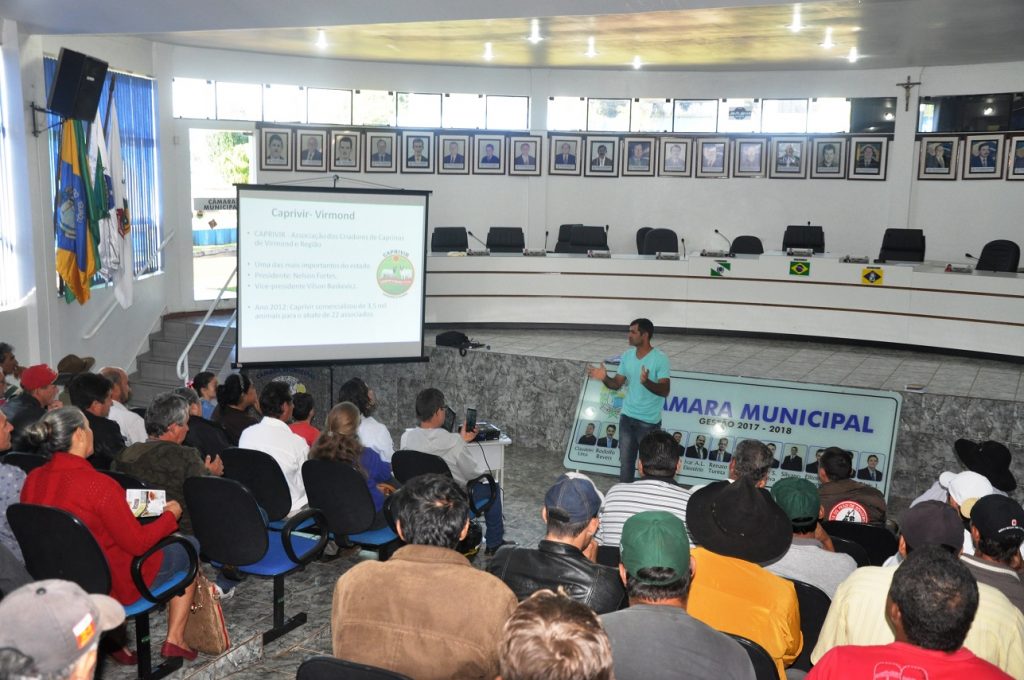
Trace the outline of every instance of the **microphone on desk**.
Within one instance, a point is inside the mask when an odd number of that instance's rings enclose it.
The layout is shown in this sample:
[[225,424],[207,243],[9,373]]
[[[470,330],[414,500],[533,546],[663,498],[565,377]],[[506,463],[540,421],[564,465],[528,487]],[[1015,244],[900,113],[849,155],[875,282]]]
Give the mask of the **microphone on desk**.
[[467,234],[476,241],[481,244],[484,248],[485,249],[487,248],[486,244],[474,235],[471,231],[467,230]]
[[686,250],[685,242],[685,238],[680,238],[681,246],[682,246],[683,256],[685,258],[687,257]]
[[972,260],[978,261],[979,258],[978,258],[974,256],[969,253],[965,253],[964,256]]
[[549,231],[545,230],[544,250],[547,251],[548,247],[548,243]]
[[714,232],[724,239],[727,243],[729,249],[731,252],[731,240],[716,228]]

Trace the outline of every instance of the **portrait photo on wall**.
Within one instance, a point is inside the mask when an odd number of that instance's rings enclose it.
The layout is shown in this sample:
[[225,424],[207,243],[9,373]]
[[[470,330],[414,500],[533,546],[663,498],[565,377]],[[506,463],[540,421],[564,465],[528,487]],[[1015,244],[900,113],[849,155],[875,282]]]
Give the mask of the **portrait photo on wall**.
[[1007,175],[1007,180],[1024,180],[1024,136],[1016,136],[1010,139],[1010,154]]
[[510,155],[509,174],[519,176],[541,176],[541,165],[540,161],[542,149],[542,137],[533,135],[509,136],[508,153]]
[[803,137],[773,137],[771,140],[770,153],[769,177],[777,178],[802,179],[806,177],[807,161],[807,139]]
[[962,178],[967,179],[1002,179],[1003,163],[1004,139],[1003,135],[975,135],[966,137]]
[[810,168],[812,178],[821,179],[840,179],[845,178],[846,170],[846,139],[841,137],[824,137],[812,139],[813,156]]
[[397,133],[393,132],[368,132],[366,136],[366,172],[387,173],[397,172],[397,158],[398,154]]
[[468,135],[454,135],[440,134],[438,138],[438,153],[440,159],[438,169],[438,174],[469,174],[469,159],[470,139]]
[[292,130],[287,128],[262,127],[260,131],[260,163],[259,167],[260,171],[271,170],[291,171],[293,167],[292,160]]
[[763,177],[765,173],[766,140],[762,138],[739,138],[734,141],[734,152],[732,177]]
[[691,139],[675,137],[660,137],[659,142],[658,164],[660,176],[687,177],[692,176],[692,166],[690,159]]
[[850,141],[849,166],[848,179],[855,180],[884,180],[886,175],[887,145],[887,137],[852,137]]
[[952,180],[957,178],[957,153],[959,145],[958,137],[927,137],[920,139],[917,179],[934,180]]
[[331,156],[329,168],[331,171],[352,172],[360,172],[362,153],[361,145],[362,135],[361,131],[341,130],[332,130],[331,135]]
[[297,170],[304,171],[316,171],[325,172],[327,168],[327,160],[324,150],[326,146],[327,134],[326,130],[299,130],[297,136],[296,153],[297,161]]
[[624,152],[621,171],[622,176],[653,176],[655,171],[655,137],[624,137]]
[[702,138],[697,140],[695,160],[696,170],[696,177],[728,177],[728,164],[727,160],[729,143],[728,138]]
[[549,165],[548,174],[555,175],[571,175],[578,176],[581,172],[581,160],[582,138],[578,136],[564,136],[554,135],[549,137]]
[[402,137],[403,145],[402,164],[401,169],[403,173],[434,173],[434,160],[433,151],[434,133],[421,131],[404,132]]
[[473,174],[479,174],[505,175],[505,137],[500,135],[477,135],[473,137],[474,157]]
[[873,482],[881,482],[884,480],[885,468],[884,463],[885,455],[868,452],[861,452],[859,455],[859,465],[855,476],[857,480]]
[[619,140],[617,137],[587,137],[586,142],[586,150],[584,175],[592,177],[617,177],[617,156]]

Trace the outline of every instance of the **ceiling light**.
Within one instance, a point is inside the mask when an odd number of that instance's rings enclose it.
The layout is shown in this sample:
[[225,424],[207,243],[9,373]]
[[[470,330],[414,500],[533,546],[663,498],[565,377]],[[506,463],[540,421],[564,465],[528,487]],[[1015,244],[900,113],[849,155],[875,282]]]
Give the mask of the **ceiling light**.
[[859,60],[859,55],[858,51],[856,47],[851,47],[849,52],[847,56],[847,60],[851,63],[855,63]]
[[587,50],[585,54],[588,58],[592,58],[598,55],[595,49],[595,39],[593,35],[588,38],[588,46]]
[[322,50],[326,48],[327,44],[326,35],[324,29],[318,29],[317,34],[317,38],[315,42],[316,47]]
[[632,61],[632,67],[637,70],[641,69],[643,65],[643,61],[639,55],[635,55]]
[[531,33],[527,40],[535,45],[542,41],[543,39],[540,34],[539,27],[539,21],[536,19],[532,19],[531,24]]
[[986,107],[983,111],[984,115],[988,116],[992,115],[994,111],[993,107]]
[[804,27],[801,20],[800,4],[794,4],[792,23],[788,27],[790,31],[796,33],[802,30]]
[[892,121],[895,119],[895,115],[891,112],[886,112],[883,117],[885,121]]
[[824,39],[820,46],[825,49],[830,49],[835,46],[832,37],[833,30],[830,26],[825,29],[825,34]]
[[489,61],[493,60],[494,58],[493,50],[491,42],[486,42],[484,46],[484,52],[482,56],[484,60]]

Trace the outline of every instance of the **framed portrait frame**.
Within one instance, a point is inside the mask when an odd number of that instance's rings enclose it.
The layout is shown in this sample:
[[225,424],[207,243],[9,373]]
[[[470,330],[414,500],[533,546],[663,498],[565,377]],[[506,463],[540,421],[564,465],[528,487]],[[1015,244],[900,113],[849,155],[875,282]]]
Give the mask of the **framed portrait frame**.
[[670,137],[659,137],[658,176],[681,177],[691,177],[693,172],[690,153],[692,138]]
[[339,172],[360,172],[362,168],[362,132],[353,130],[332,130],[330,134],[331,144],[330,143],[331,154],[329,167],[330,171]]
[[618,177],[619,138],[615,136],[587,136],[586,141],[586,156],[581,161],[584,171],[584,176],[591,177]]
[[[548,175],[563,175],[580,176],[582,169],[583,138],[579,136],[569,136],[555,135],[549,137],[549,160]],[[569,153],[564,153],[563,146],[567,146]]]
[[654,176],[656,165],[656,138],[647,136],[628,136],[623,139],[623,152],[621,156],[621,176],[626,177],[647,177]]
[[805,179],[807,175],[808,157],[808,138],[801,136],[771,137],[769,165],[769,177],[777,179]]
[[695,176],[701,178],[723,178],[728,177],[729,163],[729,138],[724,137],[697,138],[695,153],[693,161],[695,168]]
[[[470,174],[471,143],[469,135],[439,134],[436,155],[438,162],[437,170],[438,174]],[[455,155],[451,156],[454,144]]]
[[397,159],[399,151],[397,132],[383,132],[371,131],[366,133],[365,144],[365,173],[397,173]]
[[987,134],[966,136],[962,164],[962,179],[1002,179],[1003,174],[1005,137],[1000,134]]
[[298,129],[296,135],[296,143],[295,154],[297,171],[308,172],[326,172],[328,159],[327,144],[327,130]]
[[[504,135],[475,135],[473,139],[474,158],[473,167],[473,174],[505,175],[506,170],[505,139]],[[489,149],[492,153],[488,154]]]
[[848,164],[848,180],[870,180],[885,181],[887,168],[887,156],[888,138],[877,136],[857,136],[849,139]]
[[[541,135],[519,135],[508,137],[508,146],[506,152],[508,159],[508,174],[515,176],[541,176],[543,144]],[[527,149],[523,157],[524,147]]]
[[413,174],[433,174],[435,170],[435,158],[434,131],[403,131],[402,138],[401,172]]
[[955,136],[934,136],[932,137],[921,137],[919,145],[917,179],[922,180],[954,180],[957,176],[957,167],[959,160],[959,138]]
[[765,177],[767,142],[766,138],[736,138],[733,144],[733,162],[732,177]]
[[[292,128],[264,127],[260,129],[260,156],[259,171],[293,171],[293,155],[292,138],[293,132]],[[272,141],[274,146],[271,148]]]
[[812,152],[810,170],[810,177],[816,179],[844,179],[846,175],[846,164],[847,140],[843,137],[816,137],[810,141]]
[[1006,179],[1011,181],[1020,180],[1024,180],[1024,136],[1014,136],[1009,141],[1009,154]]

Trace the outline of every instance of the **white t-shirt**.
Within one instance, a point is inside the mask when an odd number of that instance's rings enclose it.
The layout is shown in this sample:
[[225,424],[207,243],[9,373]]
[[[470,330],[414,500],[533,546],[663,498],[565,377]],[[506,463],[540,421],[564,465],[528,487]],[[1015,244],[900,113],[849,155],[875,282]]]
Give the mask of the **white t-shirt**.
[[358,429],[358,435],[363,446],[374,449],[385,462],[390,462],[395,451],[392,437],[387,427],[371,416],[362,419]]
[[128,445],[131,445],[148,441],[144,419],[140,416],[126,407],[122,403],[115,400],[112,404],[108,417],[119,425],[122,434],[127,441]]
[[271,417],[264,417],[260,422],[243,430],[238,447],[262,451],[273,457],[281,468],[289,488],[292,504],[289,515],[296,513],[308,504],[301,469],[308,456],[309,446],[301,436],[297,435],[282,421]]

